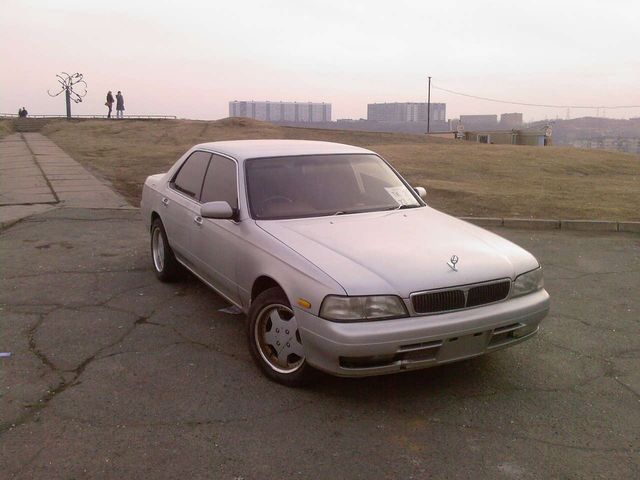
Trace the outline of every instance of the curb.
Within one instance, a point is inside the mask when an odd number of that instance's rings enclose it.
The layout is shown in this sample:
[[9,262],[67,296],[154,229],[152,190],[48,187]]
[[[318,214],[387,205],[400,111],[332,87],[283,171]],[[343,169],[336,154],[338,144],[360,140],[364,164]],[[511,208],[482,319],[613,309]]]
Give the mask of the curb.
[[500,218],[488,217],[459,217],[460,219],[479,226],[486,227],[495,227],[516,228],[532,230],[558,230],[581,231],[610,232],[621,232],[640,233],[640,222],[630,221],[620,222],[612,221],[590,220],[567,220],[545,219]]

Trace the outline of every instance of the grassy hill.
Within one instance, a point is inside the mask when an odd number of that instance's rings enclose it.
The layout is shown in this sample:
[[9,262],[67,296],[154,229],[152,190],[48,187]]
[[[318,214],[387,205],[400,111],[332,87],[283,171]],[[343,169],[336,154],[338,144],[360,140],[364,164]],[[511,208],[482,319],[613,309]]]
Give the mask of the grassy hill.
[[373,149],[387,159],[415,186],[426,186],[428,193],[427,202],[434,207],[455,215],[539,218],[640,220],[640,157],[629,154],[562,147],[535,147],[479,144],[409,134],[342,131],[282,127],[247,119],[226,119],[212,122],[179,120],[173,121],[100,120],[72,122],[54,121],[45,126],[43,132],[80,162],[107,179],[135,205],[139,203],[141,186],[147,175],[164,171],[193,144],[209,141],[236,139],[275,138],[323,140],[357,145]]
[[7,119],[0,119],[0,139],[13,132],[13,125],[11,120]]

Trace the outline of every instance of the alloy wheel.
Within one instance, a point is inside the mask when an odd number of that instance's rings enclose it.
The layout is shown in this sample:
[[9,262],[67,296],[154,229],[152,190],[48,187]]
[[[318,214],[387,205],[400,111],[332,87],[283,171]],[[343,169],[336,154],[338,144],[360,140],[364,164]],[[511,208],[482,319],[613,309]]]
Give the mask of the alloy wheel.
[[301,368],[305,360],[303,348],[296,320],[292,310],[287,306],[280,304],[268,305],[259,312],[254,330],[255,342],[264,361],[275,371],[281,373],[292,373]]
[[158,272],[162,272],[164,268],[164,262],[165,252],[164,241],[161,232],[160,228],[154,228],[152,236],[152,250],[154,266]]

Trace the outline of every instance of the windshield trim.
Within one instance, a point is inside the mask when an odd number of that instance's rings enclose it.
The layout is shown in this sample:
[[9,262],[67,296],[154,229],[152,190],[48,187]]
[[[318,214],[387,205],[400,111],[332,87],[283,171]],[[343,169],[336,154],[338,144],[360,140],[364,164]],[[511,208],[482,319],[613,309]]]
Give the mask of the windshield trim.
[[[413,208],[425,207],[426,204],[404,177],[385,159],[375,152],[363,152],[361,153],[338,153],[304,154],[276,155],[253,157],[244,159],[243,163],[245,191],[248,212],[251,219],[255,221],[272,221],[329,217],[334,216],[336,212],[329,213],[320,215],[316,213],[305,215],[301,215],[270,217],[259,217],[254,214],[252,203],[249,191],[248,172],[247,162],[253,160],[277,158],[300,157],[314,157],[329,156],[333,157],[346,155],[351,156],[359,155],[376,156],[385,164],[386,164],[417,201],[419,205]],[[343,213],[339,216],[348,215],[355,215],[364,213],[381,212],[390,212],[397,209],[383,208],[376,208],[355,212]]]

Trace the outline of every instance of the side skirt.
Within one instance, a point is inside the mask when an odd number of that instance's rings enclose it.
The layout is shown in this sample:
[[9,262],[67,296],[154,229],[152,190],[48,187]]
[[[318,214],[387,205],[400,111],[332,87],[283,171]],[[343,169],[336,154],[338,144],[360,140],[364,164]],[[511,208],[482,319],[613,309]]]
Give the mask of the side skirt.
[[246,314],[247,312],[241,305],[223,293],[217,288],[212,284],[197,273],[180,258],[176,255],[176,260],[186,269],[207,286],[211,289],[217,294],[241,310]]

